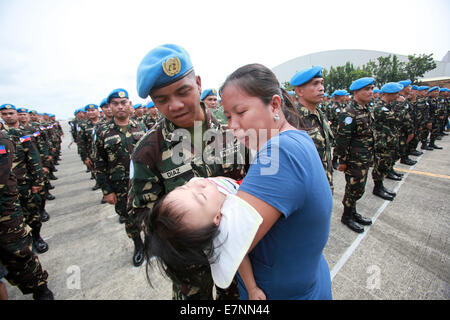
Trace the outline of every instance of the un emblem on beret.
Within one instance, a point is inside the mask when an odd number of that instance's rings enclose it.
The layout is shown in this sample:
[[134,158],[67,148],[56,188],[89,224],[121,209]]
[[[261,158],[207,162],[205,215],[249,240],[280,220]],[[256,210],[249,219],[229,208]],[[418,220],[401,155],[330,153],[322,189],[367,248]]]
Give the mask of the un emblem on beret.
[[5,108],[8,109],[12,108],[11,105],[6,105]]
[[124,98],[125,96],[125,92],[121,91],[119,92],[118,93],[118,94],[120,98]]
[[166,60],[166,61],[162,63],[162,66],[164,73],[171,77],[179,73],[181,69],[181,63],[179,59],[180,58],[175,57],[174,58],[170,58]]

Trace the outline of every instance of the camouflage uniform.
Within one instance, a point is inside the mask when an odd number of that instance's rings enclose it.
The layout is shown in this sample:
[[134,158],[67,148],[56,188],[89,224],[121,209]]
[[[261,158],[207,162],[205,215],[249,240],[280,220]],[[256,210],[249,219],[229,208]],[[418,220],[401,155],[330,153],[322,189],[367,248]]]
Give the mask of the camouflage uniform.
[[143,119],[143,122],[147,130],[146,131],[150,130],[154,125],[158,122],[159,118],[153,118],[150,114],[146,114]]
[[443,133],[448,122],[449,110],[448,106],[447,102],[448,103],[447,99],[442,96],[439,96],[438,99],[438,107],[440,116],[444,118],[442,119],[440,119],[440,128],[439,133],[443,135]]
[[333,183],[333,172],[331,150],[332,145],[334,138],[333,134],[329,125],[328,120],[324,114],[318,108],[316,114],[311,112],[305,107],[300,104],[297,107],[300,115],[303,119],[305,123],[306,129],[305,129],[308,134],[313,140],[321,160],[332,191],[334,190]]
[[402,126],[403,122],[394,111],[392,104],[390,105],[386,104],[381,98],[374,108],[375,128],[376,141],[375,144],[375,157],[374,168],[372,172],[372,177],[375,182],[382,182],[387,174],[393,166],[395,157],[398,152],[399,144],[398,138],[399,136],[398,128]]
[[224,114],[223,107],[219,105],[215,108],[209,108],[210,111],[212,116],[221,124],[225,126],[228,124],[228,120],[225,116]]
[[438,135],[440,128],[440,118],[439,120],[440,112],[439,107],[438,100],[437,98],[427,97],[426,104],[427,102],[429,115],[429,120],[432,124],[432,128],[430,132],[430,145],[434,145],[434,143]]
[[16,177],[12,170],[13,165],[13,161],[16,157],[15,146],[2,131],[0,133],[0,262],[7,268],[8,273],[5,277],[11,284],[17,286],[23,294],[27,294],[32,293],[34,289],[47,283],[48,274],[42,267],[37,256],[32,252],[32,240],[30,234],[30,227],[25,223],[19,203]]
[[399,135],[398,139],[399,141],[399,145],[398,152],[395,157],[395,161],[399,159],[407,157],[409,154],[407,141],[408,135],[413,134],[414,132],[414,126],[413,119],[411,113],[411,104],[409,100],[405,100],[405,103],[398,102],[394,104],[394,111],[399,119],[402,123],[401,127],[398,128]]
[[127,200],[129,184],[129,171],[131,155],[137,142],[145,133],[145,128],[143,124],[131,119],[125,132],[112,119],[109,123],[105,124],[98,129],[94,137],[95,143],[94,149],[93,162],[96,172],[97,181],[102,190],[104,196],[114,192],[117,197],[117,202],[115,206],[115,210],[118,215],[124,217],[126,222],[125,226],[127,233],[130,238],[134,238],[140,232],[133,229],[133,224],[127,221],[128,216],[127,211]]
[[17,178],[17,184],[19,192],[19,198],[21,206],[24,212],[25,219],[28,225],[35,230],[40,230],[42,224],[40,220],[39,207],[41,200],[38,193],[32,193],[32,186],[44,186],[44,177],[41,165],[39,153],[29,134],[19,126],[19,128],[8,127],[6,124],[4,127],[4,132],[8,134],[16,146],[16,150],[13,171]]
[[418,138],[421,143],[422,141],[422,147],[427,144],[427,139],[429,134],[429,130],[427,127],[427,123],[431,122],[430,121],[429,108],[427,104],[426,99],[422,97],[418,97],[416,101],[416,113],[417,117],[418,133]]
[[[214,139],[204,146],[203,157],[197,155],[198,149],[192,144],[188,146],[178,138],[174,137],[175,125],[167,119],[161,121],[138,142],[132,157],[134,172],[132,176],[129,197],[129,206],[132,205],[131,215],[135,216],[134,221],[142,221],[143,214],[149,214],[152,208],[157,200],[177,187],[183,185],[194,177],[227,176],[238,180],[242,179],[245,173],[246,151],[244,156],[242,150],[246,149],[235,139],[230,131],[225,131],[219,123],[212,117],[208,108],[201,102],[202,108],[205,112],[206,117],[205,124],[207,129],[215,129],[223,139],[223,145],[220,145],[222,139]],[[212,292],[213,282],[209,265],[189,266],[194,272],[199,274],[205,280],[207,289],[194,286],[187,283],[173,283],[173,299],[212,299]],[[238,298],[238,293],[235,280],[228,290],[218,289],[218,299],[233,299]],[[183,159],[178,163],[173,161],[181,152],[183,153]]]
[[361,198],[364,193],[368,175],[369,167],[373,165],[374,153],[374,144],[375,138],[374,133],[375,129],[374,119],[367,104],[363,106],[352,100],[340,114],[338,124],[336,136],[336,145],[334,152],[337,157],[338,163],[347,165],[345,173],[346,184],[344,197],[342,202],[345,208],[354,208],[357,201]]

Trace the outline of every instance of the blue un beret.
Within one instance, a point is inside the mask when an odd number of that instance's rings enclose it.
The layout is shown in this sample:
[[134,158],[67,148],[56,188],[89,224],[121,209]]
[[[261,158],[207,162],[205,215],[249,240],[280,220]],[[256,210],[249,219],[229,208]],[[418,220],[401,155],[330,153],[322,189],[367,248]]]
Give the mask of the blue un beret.
[[320,66],[315,66],[315,67],[298,71],[290,80],[290,84],[295,87],[300,86],[308,82],[315,77],[322,77],[322,69],[324,69]]
[[18,108],[17,107],[17,112],[20,113],[27,113],[30,111],[26,108],[22,107]]
[[89,109],[96,109],[100,108],[96,105],[94,104],[89,104],[84,107],[84,111],[87,111]]
[[442,92],[449,92],[450,90],[447,88],[440,88],[439,91]]
[[140,104],[137,104],[133,105],[134,110],[135,109],[144,107],[143,106],[143,105],[139,103]]
[[11,104],[4,104],[0,106],[0,110],[6,109],[10,109],[17,110],[15,106]]
[[421,91],[429,89],[429,86],[422,86],[418,87],[418,90]]
[[214,89],[207,89],[203,91],[201,95],[200,100],[204,100],[207,97],[213,95],[213,96],[217,96],[217,91]]
[[412,90],[418,90],[419,87],[416,85],[412,85]]
[[431,88],[427,91],[429,93],[437,89],[439,89],[439,86],[435,86]]
[[152,101],[151,101],[145,106],[149,109],[154,107],[154,102]]
[[405,80],[397,82],[402,85],[403,85],[404,89],[405,88],[411,84],[411,80]]
[[144,99],[147,98],[152,90],[164,87],[182,78],[188,74],[194,69],[188,53],[185,49],[180,46],[173,44],[166,44],[157,47],[152,50],[146,55],[138,66],[137,75],[137,90],[140,97]]
[[391,83],[387,83],[381,87],[382,94],[383,93],[397,93],[403,89],[403,85],[400,84],[395,82],[389,82]]
[[108,105],[108,103],[107,98],[104,98],[101,102],[99,106],[101,108],[102,108],[106,105]]
[[364,77],[359,79],[358,79],[353,82],[352,83],[349,89],[351,91],[355,91],[363,88],[374,83],[374,79],[370,77]]
[[350,94],[344,89],[340,89],[335,91],[334,91],[333,95],[338,96],[346,96]]
[[108,95],[107,99],[107,103],[109,103],[111,99],[116,98],[129,98],[128,93],[125,89],[119,88],[114,90]]

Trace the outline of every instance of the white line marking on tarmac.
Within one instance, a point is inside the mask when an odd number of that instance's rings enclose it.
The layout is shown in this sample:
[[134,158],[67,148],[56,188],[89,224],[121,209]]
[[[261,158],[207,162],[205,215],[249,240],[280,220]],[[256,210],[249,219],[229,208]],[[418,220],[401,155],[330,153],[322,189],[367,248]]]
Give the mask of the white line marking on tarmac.
[[[355,240],[345,252],[333,268],[330,273],[331,280],[332,282],[334,278],[351,256],[364,238],[370,229],[371,227],[370,225],[363,233],[359,234]],[[376,221],[381,214],[387,206],[391,201],[385,200],[384,202],[377,211],[375,215],[372,219],[372,225],[374,225]],[[393,192],[397,193],[397,192],[408,176],[410,172],[407,172],[403,177],[401,181],[398,182],[396,187],[394,188]],[[409,168],[409,170],[413,170],[415,166],[419,161],[423,155],[422,155],[417,158],[417,163]]]
[[115,214],[114,214],[106,217],[109,219],[111,219],[117,216],[116,212]]

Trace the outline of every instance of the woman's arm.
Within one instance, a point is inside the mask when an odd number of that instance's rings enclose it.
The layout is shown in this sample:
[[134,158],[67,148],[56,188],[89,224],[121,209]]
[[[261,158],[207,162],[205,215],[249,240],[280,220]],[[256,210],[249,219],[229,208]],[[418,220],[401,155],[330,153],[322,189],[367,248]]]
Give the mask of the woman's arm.
[[263,219],[263,221],[260,226],[247,253],[251,252],[256,245],[264,236],[271,228],[280,217],[282,215],[281,212],[276,209],[262,200],[250,194],[243,191],[238,191],[237,196],[244,200],[256,209]]

